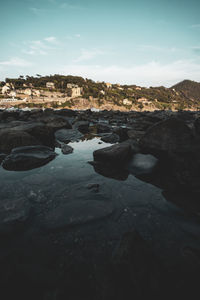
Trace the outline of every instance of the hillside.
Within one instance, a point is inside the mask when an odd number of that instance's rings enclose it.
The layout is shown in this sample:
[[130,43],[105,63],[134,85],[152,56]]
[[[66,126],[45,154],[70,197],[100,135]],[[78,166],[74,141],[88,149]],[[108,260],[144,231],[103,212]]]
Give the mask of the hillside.
[[43,76],[39,75],[34,76],[21,76],[18,78],[6,78],[5,82],[0,83],[0,90],[1,106],[9,106],[22,107],[26,106],[33,107],[46,107],[63,108],[86,109],[94,107],[98,109],[117,110],[140,110],[178,110],[187,109],[194,110],[200,108],[200,83],[198,83],[186,80],[176,85],[171,88],[167,88],[163,86],[146,88],[134,85],[126,85],[114,84],[103,82],[96,82],[90,79],[84,78],[77,76],[52,75],[48,76]]
[[182,92],[184,96],[193,100],[200,101],[200,83],[198,82],[193,81],[189,80],[185,80],[181,82],[176,84],[177,85],[172,86],[172,89],[174,89],[179,92]]

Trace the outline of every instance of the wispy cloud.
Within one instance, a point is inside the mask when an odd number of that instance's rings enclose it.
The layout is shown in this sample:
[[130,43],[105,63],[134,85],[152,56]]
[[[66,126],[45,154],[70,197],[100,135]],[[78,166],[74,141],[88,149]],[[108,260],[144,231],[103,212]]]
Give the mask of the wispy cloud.
[[29,10],[34,14],[37,16],[38,16],[42,15],[40,14],[43,13],[47,10],[43,9],[34,7],[30,7]]
[[75,34],[73,35],[69,35],[65,36],[65,39],[69,40],[76,39],[80,39],[81,38],[81,34]]
[[77,4],[73,4],[66,2],[64,2],[60,4],[60,8],[62,9],[66,9],[77,10],[83,9],[83,7]]
[[199,81],[200,75],[200,65],[196,64],[196,62],[191,60],[180,60],[167,64],[162,64],[158,62],[153,61],[146,64],[137,65],[126,67],[122,67],[114,65],[109,66],[91,65],[68,65],[60,69],[58,73],[67,74],[78,75],[96,80],[107,81],[115,83],[118,82],[122,84],[135,84],[143,86],[171,86],[176,83],[180,81],[185,79],[189,79]]
[[51,50],[55,50],[58,43],[58,41],[56,37],[50,36],[51,37],[47,37],[42,40],[38,40],[28,41],[30,42],[25,41],[24,44],[26,45],[26,49],[22,49],[22,52],[26,54],[33,55],[47,55],[50,49]]
[[194,24],[189,27],[195,29],[200,29],[200,24]]
[[12,57],[14,58],[10,58],[9,60],[4,61],[0,61],[0,65],[2,66],[21,67],[28,67],[32,65],[32,63],[28,61],[21,58],[16,57]]
[[50,43],[57,44],[58,42],[56,37],[52,36],[44,38],[45,41]]
[[100,55],[104,55],[105,53],[105,52],[99,49],[85,50],[87,49],[81,49],[81,53],[79,57],[73,61],[76,62],[80,62],[93,59],[94,58]]
[[76,39],[77,38],[80,38],[82,36],[79,34],[75,34]]

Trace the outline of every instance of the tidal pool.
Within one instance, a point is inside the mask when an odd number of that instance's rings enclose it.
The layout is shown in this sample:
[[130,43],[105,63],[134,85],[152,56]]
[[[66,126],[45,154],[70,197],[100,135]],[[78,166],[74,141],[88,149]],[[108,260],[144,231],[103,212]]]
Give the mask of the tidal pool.
[[[86,140],[69,144],[74,150],[72,154],[64,155],[59,148],[54,149],[59,156],[44,166],[27,171],[21,171],[17,172],[0,169],[0,199],[8,200],[23,199],[31,204],[26,221],[20,230],[13,234],[3,235],[0,250],[1,271],[0,278],[6,271],[9,276],[5,279],[5,286],[8,279],[12,281],[20,274],[17,282],[19,287],[26,276],[37,285],[46,286],[56,281],[68,263],[78,260],[95,263],[100,262],[110,255],[124,233],[134,230],[138,231],[142,237],[152,245],[155,253],[167,267],[176,265],[184,259],[184,248],[200,248],[200,230],[199,217],[173,204],[165,199],[161,189],[140,180],[126,170],[126,176],[119,177],[96,172],[94,167],[88,162],[93,160],[93,151],[110,145],[102,142],[97,138]],[[44,276],[38,278],[37,274],[43,272]]]

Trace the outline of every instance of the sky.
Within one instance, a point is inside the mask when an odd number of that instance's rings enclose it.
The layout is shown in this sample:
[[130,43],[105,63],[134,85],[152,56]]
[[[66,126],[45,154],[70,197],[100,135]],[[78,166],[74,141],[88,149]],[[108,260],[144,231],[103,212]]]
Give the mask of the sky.
[[35,76],[36,74],[45,75],[56,74],[75,75],[99,81],[124,84],[136,84],[142,86],[159,86],[163,85],[167,87],[185,79],[200,81],[200,0],[166,0],[100,0],[0,0],[0,81],[8,77],[17,77],[21,75]]

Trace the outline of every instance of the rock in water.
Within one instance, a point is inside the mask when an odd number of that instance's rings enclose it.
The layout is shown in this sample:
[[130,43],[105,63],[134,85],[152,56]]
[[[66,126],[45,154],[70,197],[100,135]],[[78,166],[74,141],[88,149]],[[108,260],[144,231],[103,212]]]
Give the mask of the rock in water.
[[50,148],[45,146],[28,146],[26,147],[19,147],[12,150],[11,154],[6,157],[2,164],[3,168],[7,170],[17,171],[21,171],[28,170],[39,167],[44,165],[56,157],[57,154]]
[[60,129],[55,132],[55,138],[59,141],[64,143],[79,141],[83,136],[83,135],[79,130],[75,129]]
[[45,219],[45,227],[49,229],[53,229],[53,230],[61,228],[89,223],[106,217],[107,216],[111,215],[114,210],[111,204],[105,202],[86,200],[88,201],[75,201],[58,207],[49,213],[47,215]]
[[131,144],[124,143],[120,143],[122,144],[118,144],[108,147],[104,148],[94,151],[93,156],[95,161],[99,161],[106,162],[111,164],[113,163],[120,164],[125,162],[130,159],[130,158],[132,154],[132,149],[130,145]]
[[147,130],[146,134],[141,138],[140,143],[141,150],[147,153],[155,154],[176,152],[178,153],[182,153],[186,152],[191,149],[191,145],[194,140],[193,135],[191,129],[181,120],[173,117],[163,121],[159,122]]
[[69,154],[73,152],[73,148],[70,146],[63,143],[62,145],[61,143],[61,149],[62,153],[66,155],[67,154]]

